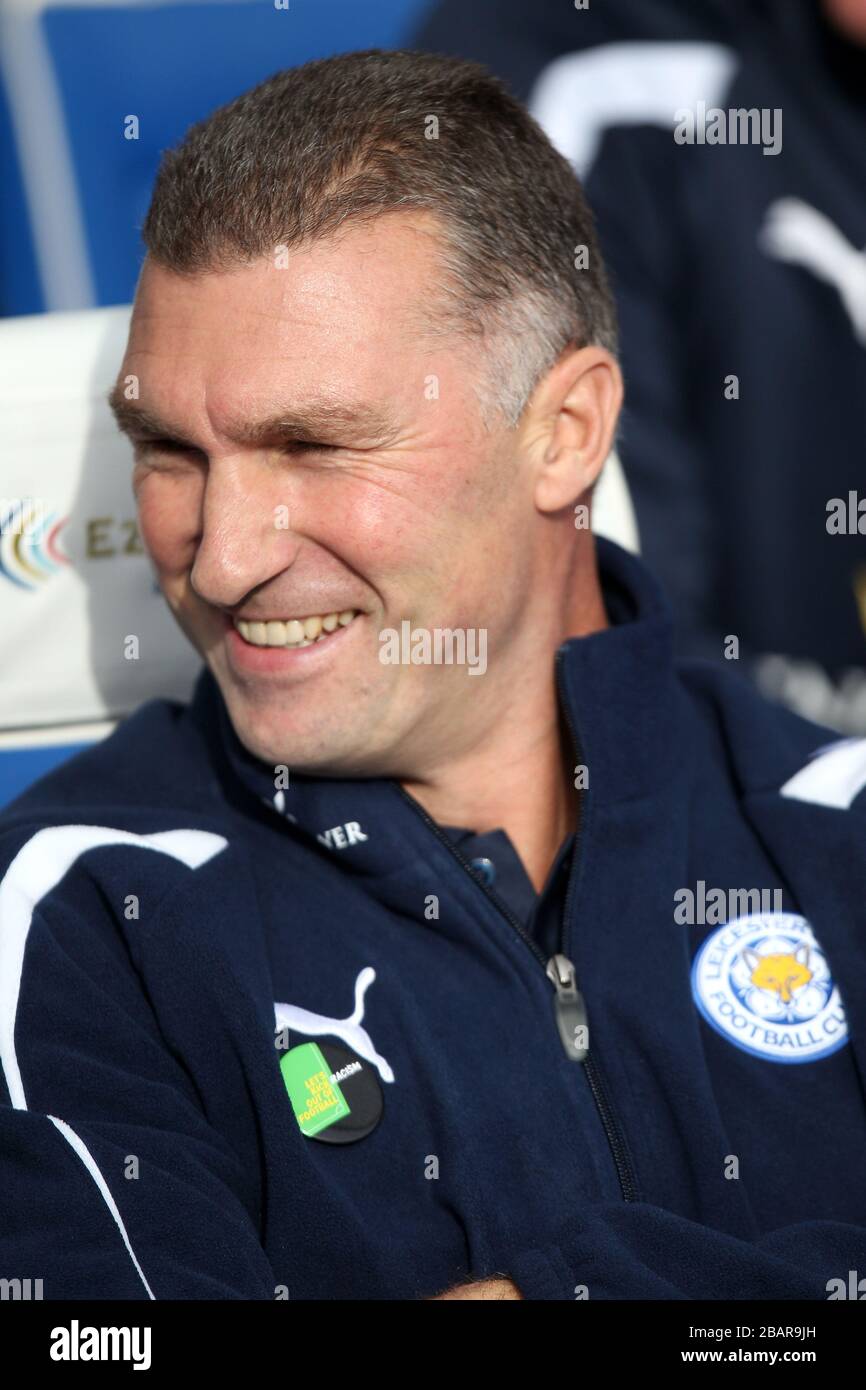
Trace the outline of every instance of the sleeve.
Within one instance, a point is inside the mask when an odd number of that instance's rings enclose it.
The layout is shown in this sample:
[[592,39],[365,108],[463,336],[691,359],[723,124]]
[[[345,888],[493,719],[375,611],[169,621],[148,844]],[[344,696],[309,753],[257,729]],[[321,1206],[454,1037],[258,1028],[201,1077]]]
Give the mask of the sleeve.
[[824,1220],[807,1221],[773,1231],[752,1242],[722,1233],[646,1203],[597,1205],[564,1225],[555,1244],[517,1254],[507,1272],[525,1299],[554,1300],[597,1299],[828,1300],[835,1280],[847,1280],[849,1270],[866,1268],[866,1228]]
[[14,904],[0,917],[0,1267],[6,1273],[41,1281],[44,1299],[274,1299],[276,1279],[259,1237],[257,1178],[226,1137],[209,1124],[192,1076],[167,1044],[109,908],[93,897],[77,912],[55,893],[36,905],[25,943],[17,942]]

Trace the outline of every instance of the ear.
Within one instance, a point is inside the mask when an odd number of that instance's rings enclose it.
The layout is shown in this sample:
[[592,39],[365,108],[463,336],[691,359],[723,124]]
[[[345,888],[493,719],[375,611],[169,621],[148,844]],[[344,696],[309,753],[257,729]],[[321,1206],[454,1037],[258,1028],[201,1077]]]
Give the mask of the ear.
[[796,949],[794,955],[796,960],[803,965],[808,966],[810,948],[808,943],[801,943]]
[[528,404],[520,427],[524,444],[535,464],[535,502],[540,511],[550,513],[569,508],[592,488],[611,449],[623,396],[622,376],[616,359],[603,348],[596,346],[568,349],[537,386]]
[[747,967],[751,971],[757,969],[761,959],[758,953],[752,948],[744,947],[741,953],[743,959]]

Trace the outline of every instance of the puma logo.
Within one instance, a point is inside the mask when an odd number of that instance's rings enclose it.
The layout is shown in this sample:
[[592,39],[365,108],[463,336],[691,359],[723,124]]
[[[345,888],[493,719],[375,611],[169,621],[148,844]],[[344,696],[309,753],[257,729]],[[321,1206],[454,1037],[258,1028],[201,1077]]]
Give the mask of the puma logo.
[[855,336],[866,347],[866,252],[853,246],[828,217],[800,199],[790,197],[777,200],[769,208],[757,242],[765,253],[779,260],[801,265],[836,289],[851,320]]
[[750,982],[760,989],[776,994],[785,1005],[792,1001],[794,992],[809,982],[813,977],[813,972],[808,968],[809,948],[804,942],[792,953],[781,953],[762,955],[750,948],[743,948],[742,957],[750,971]]
[[296,1005],[275,1002],[276,1029],[287,1028],[308,1036],[328,1035],[340,1038],[356,1053],[377,1068],[383,1081],[392,1082],[396,1079],[389,1064],[376,1050],[368,1032],[360,1025],[364,1015],[364,994],[376,978],[375,970],[369,966],[362,969],[357,977],[355,985],[355,1008],[347,1018],[337,1019],[314,1013]]

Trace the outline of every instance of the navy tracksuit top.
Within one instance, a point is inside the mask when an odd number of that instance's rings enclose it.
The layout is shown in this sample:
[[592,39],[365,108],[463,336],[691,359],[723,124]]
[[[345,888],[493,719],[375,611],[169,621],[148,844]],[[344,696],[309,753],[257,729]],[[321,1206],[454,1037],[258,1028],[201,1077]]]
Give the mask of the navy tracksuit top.
[[610,629],[567,641],[551,659],[577,767],[587,768],[560,908],[530,917],[528,930],[445,832],[394,781],[313,779],[289,772],[287,788],[238,742],[213,676],[203,670],[190,706],[152,700],[102,742],[40,781],[0,816],[0,1265],[22,1277],[43,1278],[45,1298],[420,1298],[464,1279],[506,1274],[527,1298],[827,1298],[851,1270],[866,1274],[866,743],[834,736],[760,700],[736,673],[706,664],[675,665],[667,606],[639,561],[601,540],[599,554]]

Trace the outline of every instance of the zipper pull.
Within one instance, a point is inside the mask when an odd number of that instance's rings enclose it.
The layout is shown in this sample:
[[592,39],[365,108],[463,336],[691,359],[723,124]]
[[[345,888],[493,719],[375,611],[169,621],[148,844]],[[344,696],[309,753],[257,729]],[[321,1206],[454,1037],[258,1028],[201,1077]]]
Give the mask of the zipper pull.
[[567,1056],[574,1061],[584,1061],[589,1051],[588,1018],[584,999],[577,987],[575,966],[564,954],[556,954],[548,962],[545,972],[555,987],[554,1012],[561,1040]]

